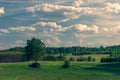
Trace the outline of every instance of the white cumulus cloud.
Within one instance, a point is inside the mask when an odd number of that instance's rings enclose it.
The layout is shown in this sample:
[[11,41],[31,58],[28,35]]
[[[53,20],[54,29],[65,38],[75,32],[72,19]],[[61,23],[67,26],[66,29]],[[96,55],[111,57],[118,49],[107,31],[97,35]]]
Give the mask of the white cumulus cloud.
[[105,9],[107,12],[111,12],[118,13],[120,12],[120,4],[118,3],[106,3],[106,5]]
[[57,29],[61,29],[63,27],[60,25],[56,24],[56,22],[39,22],[35,24],[34,25],[34,26],[38,25],[44,27],[49,27]]
[[19,27],[10,27],[9,30],[14,31],[27,31],[25,30],[31,31],[35,31],[37,29],[33,27],[29,27],[21,26]]
[[84,32],[82,33],[89,32],[98,33],[99,29],[99,27],[95,25],[91,26],[89,26],[82,24],[76,24],[71,26],[68,28],[74,30],[74,29],[80,32]]
[[8,33],[10,32],[6,29],[0,29],[0,33]]
[[60,38],[57,37],[59,36],[55,36],[51,35],[46,41],[45,39],[45,43],[49,45],[50,46],[57,46],[55,47],[59,46],[62,41],[61,42]]
[[0,15],[4,14],[5,12],[4,7],[0,7]]
[[[34,13],[32,14],[38,18],[43,19],[47,20],[45,19],[52,21],[64,22],[69,21],[69,20],[78,18],[82,15],[88,14],[92,14],[91,13],[94,9],[95,8],[85,7],[75,7],[78,6],[77,2],[74,2],[74,6],[68,6],[62,5],[48,4],[48,3],[37,5],[31,7],[27,7],[26,10],[29,12]],[[80,6],[81,3],[82,5],[82,2],[80,1],[78,1]]]
[[110,32],[115,33],[119,33],[120,31],[120,26],[114,26],[116,27],[111,27],[107,28],[109,27],[102,28],[104,32],[107,32],[112,33]]
[[75,7],[79,7],[84,3],[83,0],[75,0],[73,4]]
[[25,45],[25,41],[20,40],[16,40],[16,42],[11,44],[10,43],[11,47],[21,47],[19,46],[23,47]]

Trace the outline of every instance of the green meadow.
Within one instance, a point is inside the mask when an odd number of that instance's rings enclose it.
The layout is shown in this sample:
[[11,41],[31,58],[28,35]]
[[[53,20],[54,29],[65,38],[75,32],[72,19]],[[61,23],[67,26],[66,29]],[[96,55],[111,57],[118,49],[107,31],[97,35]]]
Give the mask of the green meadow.
[[95,58],[95,62],[100,62],[100,59],[104,57],[105,58],[109,56],[109,54],[91,54],[81,55],[75,56],[71,54],[71,55],[66,56],[67,60],[68,59],[71,57],[72,57],[76,60],[77,60],[77,58],[81,57],[79,56],[87,58],[88,56],[92,56],[90,57]]
[[40,61],[41,67],[39,68],[30,68],[28,65],[32,63],[32,62],[13,63],[0,63],[0,80],[119,80],[120,78],[120,63],[104,63],[88,62],[90,63],[84,62],[71,62],[71,65],[69,69],[65,69],[61,68],[61,66],[63,63],[64,62],[55,61],[57,62]]

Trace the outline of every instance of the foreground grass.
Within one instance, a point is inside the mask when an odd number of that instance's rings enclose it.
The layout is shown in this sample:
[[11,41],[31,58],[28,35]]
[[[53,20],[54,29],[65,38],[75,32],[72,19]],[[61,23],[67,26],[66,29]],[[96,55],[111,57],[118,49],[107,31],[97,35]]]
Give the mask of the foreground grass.
[[0,80],[119,80],[120,78],[120,63],[108,64],[92,63],[82,63],[72,62],[71,64],[72,66],[68,69],[62,69],[60,66],[64,63],[62,62],[40,62],[41,64],[41,68],[36,69],[28,67],[28,63],[29,64],[33,62],[26,62],[22,63],[1,63],[0,66]]

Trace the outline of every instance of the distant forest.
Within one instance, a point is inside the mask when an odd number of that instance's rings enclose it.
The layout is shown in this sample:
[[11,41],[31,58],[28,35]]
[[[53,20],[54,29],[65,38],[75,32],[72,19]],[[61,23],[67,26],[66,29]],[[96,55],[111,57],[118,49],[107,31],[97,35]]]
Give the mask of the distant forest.
[[[55,54],[68,55],[66,54],[78,55],[93,54],[119,54],[120,52],[120,45],[116,45],[114,46],[109,46],[105,47],[101,46],[97,48],[98,47],[82,47],[78,46],[68,47],[48,47],[46,48],[46,52],[47,54],[51,54],[51,55]],[[16,48],[12,48],[4,50],[0,50],[0,54],[11,53],[13,54],[18,53],[19,54],[20,53],[24,53],[25,51],[24,47],[14,47]]]
[[[71,55],[77,56],[81,55],[94,54],[108,54],[111,56],[107,58],[101,58],[101,62],[120,62],[120,45],[114,45],[116,46],[112,46],[102,47],[104,46],[96,47],[82,47],[78,46],[70,47],[46,47],[46,57],[43,58],[43,60],[60,60],[61,62],[61,59],[64,60],[66,56],[70,54]],[[4,50],[0,50],[0,62],[21,62],[26,61],[25,48],[23,47],[14,47],[16,48],[12,48]],[[55,55],[59,56],[57,57],[53,56]],[[84,60],[84,58],[81,59]]]

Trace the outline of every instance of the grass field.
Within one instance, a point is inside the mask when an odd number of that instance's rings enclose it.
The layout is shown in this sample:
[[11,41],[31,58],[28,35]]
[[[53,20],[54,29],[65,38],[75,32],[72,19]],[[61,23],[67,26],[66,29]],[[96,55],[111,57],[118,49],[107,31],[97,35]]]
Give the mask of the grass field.
[[120,63],[107,64],[95,63],[83,63],[73,62],[71,63],[71,67],[68,69],[62,69],[60,66],[64,63],[62,62],[40,62],[41,64],[41,68],[36,69],[28,67],[28,63],[29,64],[33,62],[24,62],[22,63],[1,63],[0,66],[0,80],[120,80]]
[[95,58],[96,62],[100,62],[100,59],[104,57],[108,57],[110,55],[108,54],[88,54],[86,55],[82,55],[78,56],[80,55],[76,56],[70,55],[66,56],[68,60],[70,57],[73,57],[75,60],[81,56],[87,58],[88,56],[92,56],[90,57]]

